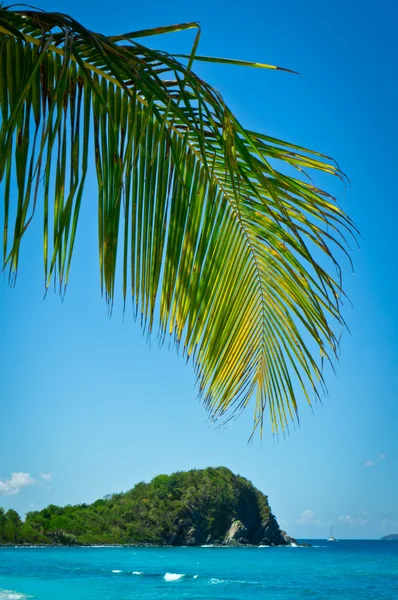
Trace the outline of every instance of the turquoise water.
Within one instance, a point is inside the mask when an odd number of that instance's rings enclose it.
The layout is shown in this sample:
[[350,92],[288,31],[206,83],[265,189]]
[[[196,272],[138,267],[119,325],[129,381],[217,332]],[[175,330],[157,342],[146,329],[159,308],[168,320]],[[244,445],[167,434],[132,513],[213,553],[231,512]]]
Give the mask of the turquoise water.
[[341,541],[334,543],[312,541],[314,547],[249,548],[0,548],[0,600],[24,600],[29,597],[45,600],[149,600],[170,599],[209,600],[215,599],[236,600],[254,599],[281,600],[334,600],[398,600],[398,542],[368,541]]

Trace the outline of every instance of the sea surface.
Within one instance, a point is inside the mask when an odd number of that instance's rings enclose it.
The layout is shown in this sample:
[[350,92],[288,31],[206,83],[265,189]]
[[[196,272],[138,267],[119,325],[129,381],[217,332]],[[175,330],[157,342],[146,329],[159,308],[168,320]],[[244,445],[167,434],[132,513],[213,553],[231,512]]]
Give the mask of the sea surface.
[[29,597],[44,600],[150,600],[169,599],[210,600],[216,599],[235,600],[257,599],[276,600],[352,600],[398,600],[398,541],[339,541],[335,543],[311,540],[312,547],[217,548],[213,547],[181,548],[86,547],[82,548],[0,548],[0,600],[24,600]]

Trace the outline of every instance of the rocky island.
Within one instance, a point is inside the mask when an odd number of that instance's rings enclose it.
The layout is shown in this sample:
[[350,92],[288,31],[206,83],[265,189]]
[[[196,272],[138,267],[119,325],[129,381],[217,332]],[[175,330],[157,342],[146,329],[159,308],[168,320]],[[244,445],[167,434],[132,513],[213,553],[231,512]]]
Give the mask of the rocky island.
[[390,534],[381,538],[381,540],[394,541],[398,541],[398,533],[396,534]]
[[112,544],[189,546],[212,545],[288,545],[296,542],[281,530],[271,510],[267,497],[244,478],[223,467],[218,467],[157,476],[149,483],[139,483],[128,492],[110,495],[91,504],[70,505],[63,507],[51,505],[41,511],[29,512],[24,523],[14,510],[5,512],[0,508],[0,544],[36,544],[69,545]]

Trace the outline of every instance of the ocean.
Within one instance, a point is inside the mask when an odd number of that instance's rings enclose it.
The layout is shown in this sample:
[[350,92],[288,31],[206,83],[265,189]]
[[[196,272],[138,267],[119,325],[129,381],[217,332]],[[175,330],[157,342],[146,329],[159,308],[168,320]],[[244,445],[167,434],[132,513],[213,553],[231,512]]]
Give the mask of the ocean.
[[215,599],[236,600],[256,599],[277,600],[352,600],[398,600],[398,541],[362,541],[346,540],[333,543],[311,540],[312,547],[209,548],[188,548],[83,547],[79,548],[0,548],[0,600],[25,600],[30,597],[45,600],[154,600],[164,599],[211,600]]

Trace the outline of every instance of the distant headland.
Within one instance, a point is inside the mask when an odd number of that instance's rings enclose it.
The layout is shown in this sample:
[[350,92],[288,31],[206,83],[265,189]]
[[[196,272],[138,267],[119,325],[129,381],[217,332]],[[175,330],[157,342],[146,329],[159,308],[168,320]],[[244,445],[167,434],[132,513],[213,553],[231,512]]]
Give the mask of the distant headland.
[[384,540],[393,540],[398,541],[398,533],[394,534],[392,534],[385,536],[380,539]]
[[297,543],[281,530],[271,510],[267,497],[244,478],[223,467],[218,467],[157,476],[149,483],[139,483],[127,492],[110,495],[91,504],[70,505],[63,507],[51,505],[41,511],[29,512],[23,523],[16,511],[0,509],[0,545],[28,544],[33,545],[89,545],[96,544],[193,546],[208,545],[258,545],[281,546]]

